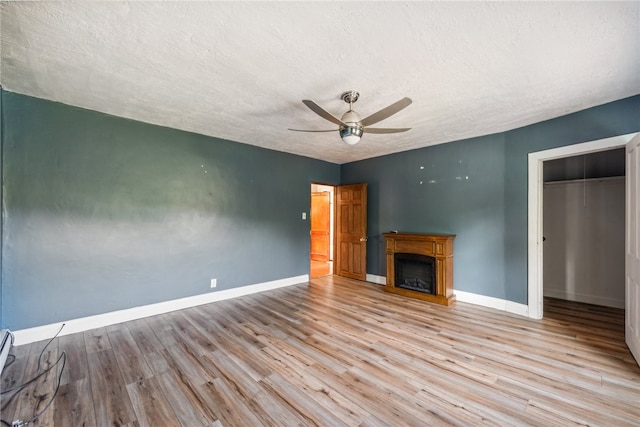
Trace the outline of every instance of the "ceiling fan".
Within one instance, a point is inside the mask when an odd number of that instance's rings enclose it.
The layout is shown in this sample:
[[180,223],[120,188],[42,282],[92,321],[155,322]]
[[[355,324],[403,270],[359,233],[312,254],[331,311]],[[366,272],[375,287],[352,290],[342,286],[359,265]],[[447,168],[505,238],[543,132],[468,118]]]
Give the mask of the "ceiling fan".
[[[370,128],[369,126],[385,119],[407,107],[412,103],[411,99],[406,97],[370,115],[363,119],[352,109],[352,105],[359,99],[359,93],[355,91],[347,91],[342,94],[340,98],[344,101],[349,104],[349,109],[340,119],[325,110],[312,100],[303,100],[302,102],[315,113],[327,120],[339,126],[338,130],[343,141],[349,145],[356,145],[364,133],[385,134],[403,132],[410,130],[412,128]],[[334,132],[336,129],[326,130],[311,130],[291,129],[288,130],[302,132]]]

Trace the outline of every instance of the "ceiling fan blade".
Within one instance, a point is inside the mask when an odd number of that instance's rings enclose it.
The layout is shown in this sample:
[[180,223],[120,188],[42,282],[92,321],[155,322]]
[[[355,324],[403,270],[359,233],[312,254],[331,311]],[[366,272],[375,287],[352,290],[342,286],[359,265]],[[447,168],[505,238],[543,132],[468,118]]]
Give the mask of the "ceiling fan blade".
[[385,119],[396,113],[410,105],[412,102],[411,98],[406,97],[373,114],[361,120],[361,125],[365,127],[376,123]]
[[412,128],[365,128],[363,133],[379,134],[383,134],[396,133],[405,132],[411,129]]
[[327,130],[311,130],[295,129],[289,128],[287,129],[291,131],[302,132],[334,132],[338,131],[337,129]]
[[343,126],[347,126],[347,124],[342,121],[325,110],[313,101],[311,100],[303,100],[302,102],[309,108],[313,111],[320,116],[333,123]]

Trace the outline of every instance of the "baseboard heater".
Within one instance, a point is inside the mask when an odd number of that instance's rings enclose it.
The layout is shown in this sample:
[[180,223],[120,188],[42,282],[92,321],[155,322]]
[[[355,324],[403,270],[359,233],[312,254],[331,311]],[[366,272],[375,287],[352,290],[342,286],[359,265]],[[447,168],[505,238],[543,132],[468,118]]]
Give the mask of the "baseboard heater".
[[7,358],[13,344],[14,340],[13,334],[7,329],[2,329],[0,332],[0,375],[1,375]]

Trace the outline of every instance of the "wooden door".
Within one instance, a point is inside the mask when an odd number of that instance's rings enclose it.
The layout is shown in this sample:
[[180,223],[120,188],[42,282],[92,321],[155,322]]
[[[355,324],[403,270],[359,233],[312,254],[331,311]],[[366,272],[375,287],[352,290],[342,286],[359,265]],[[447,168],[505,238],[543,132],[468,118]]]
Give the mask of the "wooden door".
[[310,247],[311,260],[326,262],[330,260],[330,194],[327,190],[320,192],[312,192],[311,197],[311,230]]
[[337,275],[360,280],[366,280],[366,256],[367,234],[367,184],[354,184],[336,187],[336,232],[335,271]]
[[625,262],[625,341],[636,360],[640,365],[640,236],[640,141],[640,135],[636,135],[626,146],[626,215],[625,225],[626,229]]

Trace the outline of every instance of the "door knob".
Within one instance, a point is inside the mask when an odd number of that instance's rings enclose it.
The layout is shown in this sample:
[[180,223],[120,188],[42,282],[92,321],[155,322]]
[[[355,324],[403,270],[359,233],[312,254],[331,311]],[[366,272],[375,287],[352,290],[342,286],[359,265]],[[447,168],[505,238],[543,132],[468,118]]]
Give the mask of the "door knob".
[[361,238],[360,239],[361,242],[365,242],[369,239],[367,237],[363,237]]

